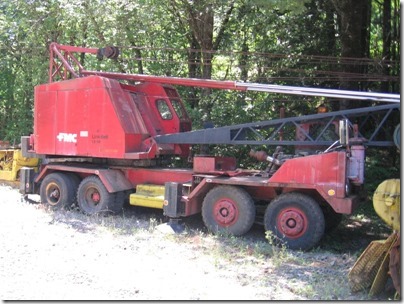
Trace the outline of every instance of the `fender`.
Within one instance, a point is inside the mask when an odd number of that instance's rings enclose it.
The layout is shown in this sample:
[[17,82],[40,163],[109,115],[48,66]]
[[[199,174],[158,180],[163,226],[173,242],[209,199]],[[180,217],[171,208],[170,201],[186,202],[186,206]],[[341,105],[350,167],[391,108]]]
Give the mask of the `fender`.
[[97,175],[101,180],[108,192],[112,193],[122,191],[129,190],[134,188],[130,181],[127,179],[121,170],[113,169],[87,168],[61,165],[57,164],[51,164],[45,166],[41,171],[41,173],[36,177],[35,182],[38,183],[48,174],[55,171],[73,172],[85,175]]

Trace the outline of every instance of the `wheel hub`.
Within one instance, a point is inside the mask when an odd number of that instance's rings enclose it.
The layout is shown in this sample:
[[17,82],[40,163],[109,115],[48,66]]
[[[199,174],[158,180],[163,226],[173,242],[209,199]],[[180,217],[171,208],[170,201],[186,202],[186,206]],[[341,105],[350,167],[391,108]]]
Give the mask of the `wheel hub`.
[[306,223],[304,215],[298,210],[294,209],[293,209],[282,211],[278,218],[278,228],[288,237],[298,237],[302,235],[305,231],[307,227],[306,228]]
[[56,205],[58,202],[60,198],[60,190],[56,184],[49,184],[47,187],[48,199],[48,203],[51,205]]
[[87,203],[87,204],[95,206],[96,205],[101,201],[101,196],[99,192],[96,189],[92,188],[91,188],[86,191],[85,200]]
[[97,203],[100,201],[100,194],[97,192],[93,192],[95,193],[92,193],[91,197],[94,202]]
[[51,199],[52,198],[57,199],[60,197],[60,193],[58,189],[54,189],[50,194]]
[[236,221],[237,221],[238,215],[238,210],[235,205],[231,200],[225,199],[221,199],[223,200],[218,201],[214,207],[214,211],[213,209],[215,219],[218,224],[222,226],[229,226]]

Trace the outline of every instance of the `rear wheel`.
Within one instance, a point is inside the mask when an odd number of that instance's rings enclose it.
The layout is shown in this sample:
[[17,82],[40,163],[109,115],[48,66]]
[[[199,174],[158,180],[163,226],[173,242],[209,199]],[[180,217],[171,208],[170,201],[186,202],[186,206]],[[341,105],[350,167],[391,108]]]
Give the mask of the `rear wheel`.
[[106,214],[109,212],[113,212],[110,207],[112,205],[115,203],[115,196],[113,193],[109,193],[105,187],[100,179],[96,176],[92,175],[87,177],[83,179],[78,188],[77,194],[77,198],[79,207],[82,212],[88,215],[93,215],[99,213]]
[[76,174],[72,172],[68,172],[66,173],[72,185],[72,189],[74,192],[74,198],[73,205],[77,207],[77,191],[81,181],[81,178]]
[[110,210],[115,213],[120,213],[123,209],[125,203],[128,199],[129,195],[129,191],[120,191],[115,193],[115,196],[113,204],[110,206],[109,207]]
[[234,235],[242,235],[249,231],[254,222],[256,211],[253,199],[251,197],[244,189],[231,186],[217,186],[208,192],[203,202],[202,209],[202,216],[205,224],[209,230],[215,233],[228,233]]
[[290,249],[308,250],[314,247],[320,240],[324,234],[325,226],[325,221],[324,216],[320,207],[315,200],[308,196],[300,193],[291,192],[283,194],[274,199],[268,206],[265,213],[264,220],[265,229],[270,232]]
[[75,196],[75,191],[72,183],[67,174],[61,173],[51,173],[45,177],[41,184],[40,188],[40,192],[41,202],[45,204],[51,208],[55,210],[69,207],[74,204]]

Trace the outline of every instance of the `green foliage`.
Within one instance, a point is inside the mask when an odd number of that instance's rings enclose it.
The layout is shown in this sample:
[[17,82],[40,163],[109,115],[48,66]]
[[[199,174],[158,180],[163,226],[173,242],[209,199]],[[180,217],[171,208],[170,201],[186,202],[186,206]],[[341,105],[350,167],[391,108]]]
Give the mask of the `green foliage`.
[[265,234],[265,238],[266,238],[271,249],[271,257],[273,262],[275,266],[279,266],[286,262],[290,257],[286,246],[270,231],[266,231]]
[[[400,179],[400,152],[393,148],[385,148],[383,149],[369,149],[366,151],[365,170],[365,182],[364,187],[367,198],[366,203],[362,204],[355,213],[357,215],[370,217],[372,220],[373,229],[381,231],[381,227],[386,225],[384,223],[376,213],[373,207],[373,195],[379,184],[388,179],[393,179],[395,178]],[[386,230],[390,231],[390,227]]]
[[365,164],[365,174],[366,186],[368,193],[372,196],[378,185],[382,182],[387,179],[400,178],[400,157],[399,152],[397,152],[395,148],[390,148],[392,149],[378,150],[368,151]]
[[[340,35],[341,29],[336,10],[331,1],[321,0],[232,0],[187,1],[179,0],[160,1],[154,0],[110,0],[106,1],[68,0],[15,0],[2,3],[0,7],[0,49],[2,53],[0,60],[0,138],[18,142],[21,135],[26,135],[32,132],[33,87],[48,80],[49,44],[54,41],[63,44],[97,47],[116,45],[121,47],[121,58],[116,61],[99,61],[90,56],[79,57],[85,68],[120,72],[187,77],[199,77],[306,86],[338,87],[339,83],[328,71],[336,72],[340,67],[321,56],[339,56],[341,50]],[[316,106],[324,100],[311,97],[294,97],[253,92],[242,92],[200,89],[189,87],[177,87],[193,120],[194,128],[201,128],[205,121],[211,121],[218,126],[278,118],[280,106],[286,106],[288,116],[314,113]],[[372,1],[372,26],[370,30],[371,46],[370,56],[379,57],[383,50],[383,11],[378,1]],[[234,154],[244,150],[219,147],[220,152]],[[392,25],[397,24],[397,5],[392,5]],[[392,75],[399,75],[398,68],[393,63]],[[400,44],[393,36],[392,44],[396,49]]]

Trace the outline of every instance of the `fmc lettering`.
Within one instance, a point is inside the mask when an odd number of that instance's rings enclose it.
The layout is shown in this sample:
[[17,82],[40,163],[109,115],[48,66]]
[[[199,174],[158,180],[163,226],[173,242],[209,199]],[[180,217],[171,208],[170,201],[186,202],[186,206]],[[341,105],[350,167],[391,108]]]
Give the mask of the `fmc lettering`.
[[67,133],[60,133],[55,137],[61,142],[67,142],[76,143],[77,141],[77,134]]

